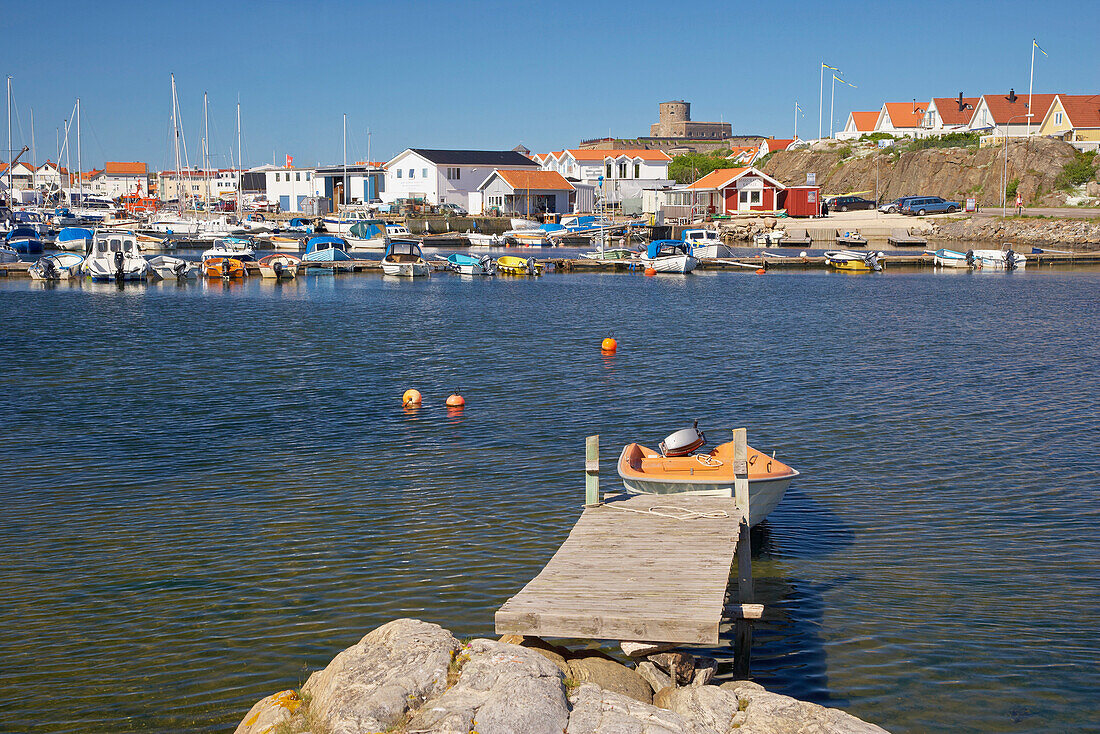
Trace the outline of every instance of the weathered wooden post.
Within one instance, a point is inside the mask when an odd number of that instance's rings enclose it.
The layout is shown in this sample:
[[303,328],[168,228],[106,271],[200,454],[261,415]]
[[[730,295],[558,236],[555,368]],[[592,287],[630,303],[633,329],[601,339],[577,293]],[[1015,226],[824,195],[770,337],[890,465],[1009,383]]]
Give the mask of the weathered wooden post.
[[586,437],[586,460],[585,464],[586,482],[585,507],[594,506],[600,504],[599,489],[599,435],[594,435]]
[[[733,430],[734,454],[734,492],[735,504],[742,513],[736,551],[738,574],[738,601],[741,606],[752,603],[754,597],[751,560],[750,515],[747,444],[747,430],[743,428]],[[735,652],[735,674],[741,677],[748,677],[752,642],[752,621],[744,614],[740,614],[735,622],[736,647]]]

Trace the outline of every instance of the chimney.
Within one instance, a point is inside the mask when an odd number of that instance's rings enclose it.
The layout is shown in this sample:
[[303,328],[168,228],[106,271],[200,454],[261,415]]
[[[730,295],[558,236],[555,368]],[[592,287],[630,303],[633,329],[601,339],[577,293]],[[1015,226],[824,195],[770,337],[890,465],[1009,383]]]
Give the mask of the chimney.
[[1008,102],[1013,104],[1017,101],[1018,97],[1014,94],[1014,89],[1010,88],[1010,91],[1008,97]]
[[958,109],[960,112],[965,110],[966,106],[963,101],[963,94],[964,93],[960,92],[958,98]]

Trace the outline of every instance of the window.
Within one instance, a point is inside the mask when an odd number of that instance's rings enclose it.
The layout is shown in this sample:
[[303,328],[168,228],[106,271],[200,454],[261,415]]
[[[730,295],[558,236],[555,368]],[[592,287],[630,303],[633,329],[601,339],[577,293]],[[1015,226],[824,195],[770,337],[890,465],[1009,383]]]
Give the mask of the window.
[[640,178],[640,164],[636,163],[635,162],[634,169],[634,178],[636,179]]
[[402,169],[396,169],[396,178],[400,179],[401,177],[402,179]]
[[295,172],[295,179],[296,181],[300,181],[301,179],[301,173],[299,172]]
[[607,163],[605,167],[606,171],[605,173],[606,173],[605,177],[609,179],[611,178],[612,174],[612,168],[611,163]]
[[422,172],[422,178],[427,178],[428,176],[428,169],[423,167]]
[[626,178],[627,174],[627,165],[624,161],[618,164],[618,178]]
[[308,170],[305,174],[305,179],[307,182],[311,180],[311,174]]
[[448,168],[446,174],[447,179],[452,180],[460,180],[460,168],[456,167],[452,168]]
[[754,190],[750,192],[750,204],[754,204],[759,205],[762,201],[762,192],[758,190]]
[[412,180],[415,176],[415,169],[408,169],[408,178]]
[[279,182],[280,180],[280,175],[277,171],[274,175],[274,178],[275,182]]
[[1055,115],[1055,124],[1059,124],[1058,125],[1062,124],[1063,114],[1062,112],[1057,112]]

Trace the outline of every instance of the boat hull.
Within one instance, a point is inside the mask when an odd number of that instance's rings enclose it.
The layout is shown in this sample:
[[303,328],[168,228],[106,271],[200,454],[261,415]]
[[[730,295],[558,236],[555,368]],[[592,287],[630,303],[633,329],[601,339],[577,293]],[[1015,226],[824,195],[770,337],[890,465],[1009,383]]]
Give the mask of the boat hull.
[[382,267],[384,274],[392,276],[403,277],[421,277],[430,275],[430,266],[425,262],[403,262],[395,263],[382,260]]
[[646,268],[651,268],[660,273],[674,273],[685,274],[694,270],[698,264],[698,259],[689,255],[677,255],[671,256],[652,258],[642,258],[641,261],[645,264]]
[[[730,483],[715,482],[678,483],[659,481],[622,478],[624,489],[630,494],[687,494],[705,496],[733,497],[733,488]],[[798,474],[776,478],[749,479],[750,525],[756,525],[767,517],[782,500],[789,485]]]
[[243,261],[235,258],[209,258],[203,262],[204,275],[208,278],[243,279],[246,275],[246,269]]

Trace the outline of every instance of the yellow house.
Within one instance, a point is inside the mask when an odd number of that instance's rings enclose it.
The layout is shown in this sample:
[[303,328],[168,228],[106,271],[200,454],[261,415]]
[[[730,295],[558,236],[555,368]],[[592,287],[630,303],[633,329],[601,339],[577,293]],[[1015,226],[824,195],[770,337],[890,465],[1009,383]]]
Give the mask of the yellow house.
[[1073,95],[1057,94],[1051,104],[1039,128],[1040,135],[1060,138],[1069,142],[1082,144],[1075,146],[1083,149],[1096,149],[1100,144],[1100,95]]

